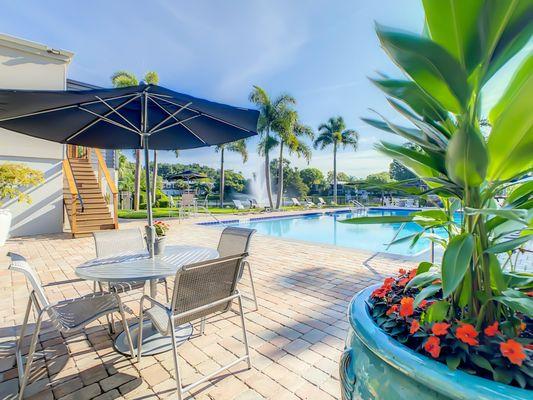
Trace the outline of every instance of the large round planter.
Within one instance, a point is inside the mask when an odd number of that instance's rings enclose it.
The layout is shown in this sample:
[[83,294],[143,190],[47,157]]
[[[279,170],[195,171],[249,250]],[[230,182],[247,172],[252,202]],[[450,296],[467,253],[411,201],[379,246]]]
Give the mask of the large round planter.
[[350,326],[345,348],[340,363],[341,392],[343,400],[369,399],[392,400],[425,400],[446,399],[469,400],[473,399],[484,400],[529,400],[533,399],[533,392],[499,383],[462,372],[449,370],[445,364],[433,360],[406,347],[383,332],[375,323],[369,313],[369,308],[366,302],[375,286],[364,289],[355,296],[351,302],[348,310]]
[[9,235],[10,226],[11,226],[12,215],[10,211],[6,209],[0,209],[0,246],[4,245]]

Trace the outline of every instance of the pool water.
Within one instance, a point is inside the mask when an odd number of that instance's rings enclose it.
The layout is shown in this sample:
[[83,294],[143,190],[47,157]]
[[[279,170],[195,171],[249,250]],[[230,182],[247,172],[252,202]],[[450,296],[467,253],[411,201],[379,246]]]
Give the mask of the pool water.
[[[258,233],[279,237],[294,239],[323,244],[333,245],[364,250],[372,252],[384,252],[410,256],[418,255],[428,250],[430,246],[429,239],[421,238],[414,247],[410,247],[410,241],[399,243],[391,246],[387,249],[388,245],[394,238],[402,224],[385,224],[359,225],[340,223],[344,219],[352,218],[357,216],[349,212],[336,212],[323,214],[301,215],[292,217],[268,218],[232,224],[231,225],[256,229]],[[407,215],[413,211],[404,210],[369,209],[367,216],[376,216]],[[420,232],[421,228],[416,223],[406,223],[398,237],[399,238]],[[434,232],[442,236],[446,234],[444,230]]]

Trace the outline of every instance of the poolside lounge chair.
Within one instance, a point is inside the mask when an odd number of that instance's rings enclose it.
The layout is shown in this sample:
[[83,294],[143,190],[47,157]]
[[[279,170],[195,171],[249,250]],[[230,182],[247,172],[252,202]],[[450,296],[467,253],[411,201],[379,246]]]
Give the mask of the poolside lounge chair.
[[318,207],[323,207],[327,205],[327,204],[322,197],[318,197],[318,204],[317,202]]
[[232,202],[233,202],[236,209],[239,210],[245,210],[245,208],[241,201],[239,200],[232,200]]
[[271,207],[266,205],[262,203],[257,201],[255,198],[252,198],[248,201],[250,201],[250,208],[252,209],[261,208],[263,212],[267,212],[271,211]]
[[305,201],[305,206],[306,208],[310,208],[317,207],[317,206],[313,201],[308,198],[306,198]]
[[[142,346],[142,332],[143,318],[147,317],[152,321],[152,325],[163,335],[170,336],[172,341],[175,376],[177,389],[177,399],[182,400],[187,392],[207,381],[216,375],[243,361],[247,361],[247,367],[251,370],[251,362],[241,295],[236,288],[238,279],[246,253],[189,265],[184,267],[176,273],[172,301],[169,307],[146,295],[142,296],[140,303],[138,346],[138,361],[141,362]],[[200,320],[204,321],[209,316],[230,311],[235,299],[238,303],[242,330],[245,355],[239,357],[235,360],[211,373],[184,387],[182,385],[179,364],[178,348],[174,332],[176,326]],[[205,322],[202,322],[200,328],[203,335]],[[147,302],[148,308],[144,309]]]
[[[252,235],[257,231],[253,229],[234,227],[226,227],[221,234],[217,249],[220,257],[224,257],[241,254],[248,253]],[[254,311],[258,311],[258,306],[251,266],[248,260],[244,258],[243,263],[243,269],[240,271],[239,280],[240,281],[243,275],[244,268],[246,268],[249,276],[252,293],[252,297],[242,296],[243,297],[254,302],[255,307]]]
[[[31,368],[44,317],[48,316],[54,327],[62,333],[69,333],[83,330],[88,324],[103,316],[118,312],[121,316],[131,354],[135,353],[123,306],[115,293],[104,294],[100,293],[87,295],[82,297],[50,303],[43,288],[40,280],[36,272],[23,256],[13,253],[7,254],[11,259],[10,270],[23,273],[32,287],[19,337],[16,343],[15,357],[16,357],[19,379],[19,391],[18,398],[23,399],[26,385],[30,377]],[[24,366],[22,351],[24,338],[27,328],[29,317],[33,307],[37,316],[30,343],[28,354],[23,358],[27,361]]]
[[301,207],[302,205],[299,201],[298,199],[293,197],[294,198],[291,198],[292,205],[294,206]]

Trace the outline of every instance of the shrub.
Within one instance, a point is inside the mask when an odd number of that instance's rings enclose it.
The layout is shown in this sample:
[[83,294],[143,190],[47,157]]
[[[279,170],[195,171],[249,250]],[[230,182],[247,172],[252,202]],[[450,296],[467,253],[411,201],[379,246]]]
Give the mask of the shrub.
[[35,186],[45,181],[42,172],[28,167],[23,164],[13,163],[5,163],[0,165],[0,205],[4,202],[11,199],[15,199],[19,202],[25,201],[29,204],[31,203],[31,199],[29,195],[23,192],[24,187]]

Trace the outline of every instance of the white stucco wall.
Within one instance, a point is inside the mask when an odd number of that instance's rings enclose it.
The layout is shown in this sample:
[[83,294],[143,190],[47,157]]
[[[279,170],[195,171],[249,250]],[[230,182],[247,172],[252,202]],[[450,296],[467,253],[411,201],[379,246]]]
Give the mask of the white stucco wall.
[[[63,232],[63,190],[62,161],[64,152],[63,145],[34,138],[0,128],[0,163],[7,162],[17,162],[24,163],[31,167],[42,171],[46,181],[37,187],[28,188],[26,192],[31,195],[32,203],[28,204],[11,201],[2,204],[1,208],[7,208],[13,213],[13,220],[10,232],[10,236],[22,236],[49,233]],[[67,66],[72,56],[70,52],[52,50],[43,45],[0,34],[0,89],[39,89],[58,90],[65,89],[66,83]]]

